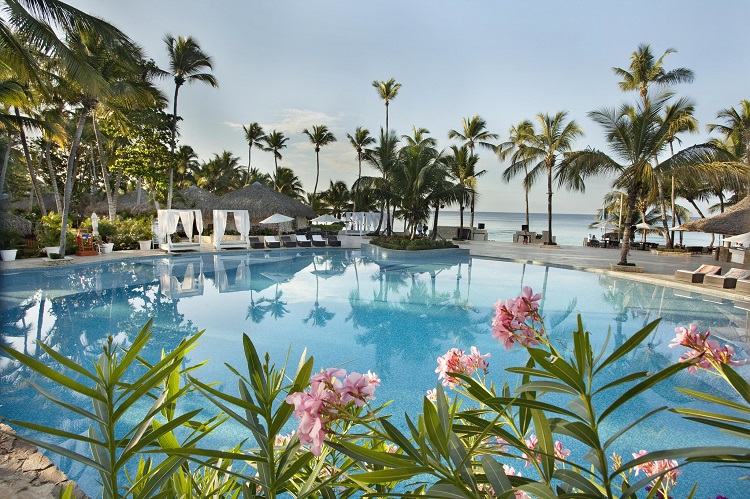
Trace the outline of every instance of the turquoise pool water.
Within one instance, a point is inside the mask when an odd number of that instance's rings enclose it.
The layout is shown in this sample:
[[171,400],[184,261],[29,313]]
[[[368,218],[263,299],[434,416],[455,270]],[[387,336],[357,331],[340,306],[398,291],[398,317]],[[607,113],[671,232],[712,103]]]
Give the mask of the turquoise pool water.
[[[37,338],[51,344],[61,352],[84,363],[94,360],[107,333],[126,344],[150,317],[154,319],[154,341],[146,353],[156,360],[162,348],[171,349],[185,336],[206,329],[199,346],[189,354],[192,363],[210,359],[199,375],[204,380],[226,380],[229,372],[224,365],[244,366],[241,333],[249,334],[260,352],[269,351],[278,364],[289,354],[294,365],[305,347],[320,368],[340,365],[350,371],[375,371],[382,379],[377,401],[395,400],[389,412],[398,418],[406,411],[413,415],[420,411],[422,395],[436,385],[435,359],[451,348],[477,346],[482,353],[490,352],[490,376],[493,381],[516,383],[503,369],[526,362],[523,350],[505,351],[490,335],[492,305],[500,298],[517,296],[523,285],[544,293],[542,309],[557,346],[564,349],[579,313],[600,345],[609,327],[613,336],[609,350],[656,317],[664,318],[647,343],[613,369],[612,378],[637,370],[658,369],[676,360],[682,352],[667,347],[674,335],[674,328],[694,322],[734,346],[739,358],[748,358],[748,305],[600,275],[552,267],[526,265],[465,256],[435,259],[377,261],[355,250],[314,250],[163,256],[101,264],[3,274],[0,295],[3,342],[33,355]],[[0,358],[0,416],[10,419],[39,420],[79,433],[86,430],[74,416],[50,410],[20,382],[26,374],[6,358]],[[620,442],[620,454],[673,446],[732,443],[732,439],[668,415],[652,420]],[[716,496],[742,497],[737,471],[696,466],[684,468],[676,496],[685,496],[696,479],[702,483],[698,497]],[[657,406],[688,406],[691,402],[664,384],[613,419],[611,431]],[[682,373],[673,380],[677,385],[729,395],[721,381],[709,375],[692,376]],[[217,432],[215,446],[233,445],[248,435],[229,426]],[[77,464],[58,460],[62,468],[85,486],[92,479]],[[566,446],[576,452],[574,444],[563,439]],[[747,366],[740,370],[746,378],[750,373]]]

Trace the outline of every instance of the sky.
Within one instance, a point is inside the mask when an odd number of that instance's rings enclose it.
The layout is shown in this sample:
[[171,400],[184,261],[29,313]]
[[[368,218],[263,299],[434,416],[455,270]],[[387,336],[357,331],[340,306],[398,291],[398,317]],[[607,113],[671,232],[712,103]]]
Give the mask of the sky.
[[[586,134],[575,143],[575,149],[592,147],[608,151],[601,128],[586,115],[591,111],[636,102],[636,92],[622,93],[611,67],[629,68],[630,56],[642,42],[650,45],[657,57],[670,48],[678,51],[665,57],[666,70],[684,66],[695,73],[695,82],[674,87],[676,94],[692,98],[702,132],[682,137],[682,148],[709,139],[705,124],[717,122],[716,113],[750,98],[750,37],[747,32],[750,4],[747,0],[712,2],[688,0],[632,0],[625,2],[539,0],[534,2],[435,0],[356,1],[348,0],[220,0],[69,0],[75,7],[113,23],[144,48],[146,55],[163,68],[169,67],[164,35],[192,36],[212,59],[219,89],[198,83],[181,87],[177,112],[182,118],[180,143],[192,145],[202,162],[226,150],[248,164],[248,149],[241,126],[258,121],[267,133],[275,129],[290,137],[279,165],[293,168],[308,192],[315,183],[315,151],[302,131],[315,125],[327,125],[338,141],[320,150],[320,190],[326,189],[330,180],[343,180],[350,186],[357,176],[356,154],[345,135],[362,125],[376,138],[385,124],[385,106],[371,82],[395,78],[402,86],[389,111],[389,127],[400,135],[410,134],[414,126],[428,129],[442,149],[458,143],[447,138],[451,129],[460,130],[462,118],[480,115],[502,143],[507,140],[510,126],[540,113],[568,112]],[[524,202],[520,177],[506,184],[500,176],[509,163],[501,163],[491,151],[480,150],[479,169],[488,172],[478,179],[477,211],[523,212]],[[588,179],[585,194],[554,189],[553,210],[557,213],[595,213],[611,185],[611,178]],[[530,211],[547,212],[546,179],[541,179],[530,191]],[[252,166],[270,174],[273,170],[273,154],[253,149]],[[159,83],[170,100],[175,89],[172,79]],[[363,176],[376,172],[363,164]]]

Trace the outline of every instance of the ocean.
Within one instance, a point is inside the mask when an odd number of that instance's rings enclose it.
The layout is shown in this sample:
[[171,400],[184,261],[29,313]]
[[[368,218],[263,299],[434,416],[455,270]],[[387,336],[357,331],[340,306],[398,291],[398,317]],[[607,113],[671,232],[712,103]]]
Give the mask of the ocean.
[[[582,246],[584,238],[594,234],[600,239],[605,231],[598,229],[592,229],[588,226],[598,221],[594,215],[578,214],[562,214],[552,213],[552,231],[557,243],[566,246]],[[504,242],[512,242],[512,237],[515,232],[520,230],[525,221],[525,213],[491,212],[475,212],[475,225],[483,223],[488,233],[489,240]],[[682,232],[683,244],[687,246],[708,246],[711,241],[711,234],[697,232]],[[547,230],[547,213],[530,213],[530,230],[541,234],[542,230]],[[438,224],[442,226],[459,226],[459,211],[440,211],[439,215]],[[649,233],[646,238],[646,242],[665,243],[664,237],[654,233]],[[466,210],[464,214],[464,226],[469,227],[470,212]],[[637,231],[635,237],[638,242],[642,241],[642,235]],[[717,236],[713,246],[719,246],[719,237]],[[432,218],[427,225],[431,228],[433,222]],[[397,220],[396,225],[397,230],[401,229]],[[680,241],[678,232],[676,242]]]

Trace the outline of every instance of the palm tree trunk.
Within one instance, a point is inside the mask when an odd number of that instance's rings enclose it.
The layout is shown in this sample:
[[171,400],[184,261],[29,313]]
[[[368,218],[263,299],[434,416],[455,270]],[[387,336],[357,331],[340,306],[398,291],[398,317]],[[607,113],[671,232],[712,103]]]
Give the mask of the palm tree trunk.
[[51,159],[51,148],[52,142],[45,139],[45,148],[44,153],[46,160],[47,166],[51,181],[50,182],[52,189],[56,205],[57,213],[62,213],[62,209],[63,205],[58,186],[54,170]]
[[171,127],[171,144],[170,142],[171,152],[168,188],[167,204],[166,208],[171,209],[172,205],[174,170],[174,156],[176,148],[176,135],[177,113],[177,108],[178,94],[180,85],[176,83],[175,88],[173,106],[173,113]]
[[389,129],[389,102],[386,98],[385,102],[386,112],[386,128],[385,126],[386,137],[388,137]]
[[437,239],[438,217],[439,217],[440,206],[440,203],[436,201],[435,205],[434,216],[433,227],[431,233],[430,239],[435,240]]
[[14,110],[18,123],[18,127],[25,158],[34,194],[40,207],[40,212],[42,216],[46,216],[47,212],[38,183],[36,173],[32,164],[25,132],[21,119],[20,113],[18,108],[14,106]]
[[72,193],[74,182],[74,171],[76,162],[76,158],[85,122],[94,105],[84,103],[76,130],[74,135],[68,160],[64,193],[62,219],[60,241],[60,255],[64,255],[65,251],[68,222]]
[[102,172],[102,178],[105,188],[105,193],[107,200],[109,216],[110,220],[114,220],[116,216],[116,211],[117,197],[119,188],[119,184],[113,188],[110,183],[111,178],[110,177],[105,154],[102,146],[103,138],[100,131],[96,117],[96,113],[92,111],[92,122],[98,154]]
[[358,173],[357,186],[354,197],[353,208],[353,212],[357,212],[357,201],[359,193],[359,189],[360,185],[359,184],[361,177],[361,168],[362,160],[361,153],[362,152],[358,151]]
[[252,147],[252,143],[249,143],[248,152],[248,167],[247,169],[248,179],[250,174],[251,168],[251,157]]
[[316,209],[316,196],[319,178],[319,153],[320,152],[316,151],[316,180],[315,182],[312,200],[313,207],[312,205],[313,211],[317,210]]
[[463,234],[463,229],[464,213],[465,207],[462,203],[459,205],[460,217],[460,224],[458,238],[462,240]]
[[666,202],[664,192],[664,188],[662,175],[658,173],[657,178],[657,186],[660,205],[661,211],[661,219],[664,230],[666,240],[666,244],[668,249],[673,249],[673,242],[669,228],[666,216]]
[[550,245],[556,244],[553,242],[552,227],[552,169],[552,165],[548,163],[547,168],[548,192],[547,190],[548,200],[548,239],[543,244]]
[[4,186],[7,170],[9,164],[10,154],[12,146],[12,137],[9,133],[8,135],[5,152],[3,158],[3,162],[2,169],[0,172],[0,197],[4,190]]
[[636,212],[636,197],[639,187],[637,183],[632,184],[627,191],[628,200],[627,203],[625,221],[625,229],[622,243],[620,260],[619,264],[623,264],[627,265],[627,258],[630,248],[630,243],[632,236],[632,225],[634,213]]
[[273,183],[274,191],[277,191],[278,168],[278,162],[276,156],[275,157],[276,152],[274,151],[275,172],[273,180]]

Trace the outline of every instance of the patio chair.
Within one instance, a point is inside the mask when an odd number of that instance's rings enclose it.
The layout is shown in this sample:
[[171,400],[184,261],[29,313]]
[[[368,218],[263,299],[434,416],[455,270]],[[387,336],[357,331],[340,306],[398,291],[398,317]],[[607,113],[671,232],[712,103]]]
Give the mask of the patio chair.
[[715,287],[723,289],[734,289],[740,280],[745,280],[750,279],[750,270],[734,268],[727,272],[724,276],[710,274],[705,276],[703,283],[707,286]]
[[281,243],[283,247],[296,247],[297,243],[296,239],[289,235],[283,235],[279,238],[281,239]]
[[312,236],[312,242],[313,246],[319,247],[323,247],[326,246],[326,242],[322,237],[321,235],[317,234],[316,234]]
[[342,244],[340,240],[339,241],[336,235],[332,235],[327,238],[327,242],[329,246],[334,247],[341,247]]
[[249,236],[248,240],[249,240],[250,247],[253,249],[261,249],[265,248],[265,246],[258,236]]
[[281,244],[279,240],[274,236],[266,236],[264,237],[265,245],[266,247],[271,248],[280,248]]
[[310,247],[312,246],[312,242],[308,239],[307,239],[306,235],[301,235],[297,234],[296,237],[298,246],[303,247]]
[[721,266],[702,265],[694,271],[680,270],[676,271],[674,275],[675,279],[679,281],[684,281],[692,283],[703,283],[705,275],[714,274],[719,275],[721,272]]

